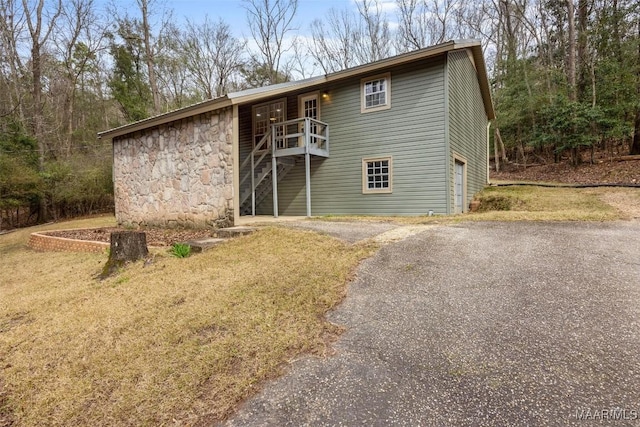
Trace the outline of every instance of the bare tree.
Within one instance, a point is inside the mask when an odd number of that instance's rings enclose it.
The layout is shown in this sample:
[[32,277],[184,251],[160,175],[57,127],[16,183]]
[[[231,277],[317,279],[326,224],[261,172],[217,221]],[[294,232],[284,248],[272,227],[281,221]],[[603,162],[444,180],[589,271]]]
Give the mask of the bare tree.
[[181,45],[182,51],[185,58],[187,70],[197,85],[198,91],[203,93],[205,98],[213,98],[221,96],[227,93],[231,85],[234,74],[238,72],[243,64],[242,55],[244,44],[234,37],[228,24],[220,20],[216,24],[206,17],[203,23],[198,25],[189,21]]
[[161,40],[157,43],[162,46],[163,54],[157,58],[156,63],[158,83],[159,89],[162,93],[165,104],[164,108],[168,110],[183,107],[191,103],[204,99],[197,90],[190,73],[186,53],[184,47],[185,41],[185,34],[173,23],[165,24]]
[[322,20],[317,19],[312,22],[311,26],[313,42],[310,48],[310,53],[317,65],[322,69],[325,74],[348,68],[360,64],[356,55],[357,48],[356,43],[361,36],[356,18],[347,10],[342,10],[330,9],[326,16]]
[[62,151],[67,155],[71,155],[72,136],[75,129],[75,113],[76,96],[79,89],[85,89],[78,86],[85,74],[94,62],[98,53],[106,47],[105,42],[106,27],[96,15],[94,0],[70,0],[64,4],[57,27],[57,31],[53,35],[55,42],[55,51],[62,67],[64,85],[61,89],[63,93],[63,106],[58,113],[60,123],[64,122],[63,146]]
[[152,45],[151,27],[149,21],[149,12],[150,0],[136,0],[142,16],[142,24],[143,38],[145,50],[147,67],[149,82],[152,94],[154,106],[154,111],[157,115],[161,110],[161,106],[160,93],[157,82],[155,60],[156,53]]
[[356,41],[356,53],[360,63],[376,61],[388,57],[392,55],[392,46],[388,20],[383,11],[380,3],[376,0],[360,0],[356,3],[360,19],[361,27],[359,36]]
[[[636,107],[634,122],[634,133],[632,141],[630,147],[630,155],[640,155],[640,104],[637,104]],[[637,27],[638,45],[637,55],[636,74],[635,72],[636,80],[636,92],[639,100],[640,98],[640,14],[637,19],[638,19]]]
[[575,9],[573,0],[566,0],[568,29],[568,39],[567,70],[567,75],[569,87],[568,93],[570,101],[576,101],[576,45]]
[[[35,5],[29,5],[27,0],[22,0],[25,19],[29,31],[30,42],[31,86],[31,93],[33,105],[33,122],[32,129],[38,144],[39,153],[38,160],[40,172],[44,170],[47,145],[44,124],[44,110],[42,92],[42,59],[45,46],[62,11],[62,1],[58,0],[52,8],[45,11],[45,0],[38,0]],[[45,221],[47,217],[47,211],[45,199],[43,197],[40,207],[40,220]]]
[[397,34],[398,38],[398,47],[400,51],[409,51],[422,48],[428,46],[430,42],[428,35],[428,19],[429,15],[424,0],[396,0],[398,11],[399,25]]
[[306,46],[300,37],[295,37],[292,47],[292,55],[285,65],[285,73],[292,76],[295,78],[305,79],[313,75],[313,70],[310,65],[309,50],[308,46]]
[[247,15],[247,20],[251,33],[260,53],[261,58],[260,62],[266,67],[270,83],[279,83],[282,57],[291,47],[292,43],[287,41],[287,36],[295,30],[293,23],[298,7],[298,0],[244,0],[243,2]]
[[0,71],[4,80],[6,88],[2,92],[6,99],[2,99],[4,108],[0,112],[0,114],[5,115],[16,113],[21,123],[24,123],[25,118],[22,100],[22,93],[19,84],[25,72],[25,68],[20,57],[18,50],[18,39],[24,28],[24,19],[17,9],[16,4],[16,0],[0,0]]

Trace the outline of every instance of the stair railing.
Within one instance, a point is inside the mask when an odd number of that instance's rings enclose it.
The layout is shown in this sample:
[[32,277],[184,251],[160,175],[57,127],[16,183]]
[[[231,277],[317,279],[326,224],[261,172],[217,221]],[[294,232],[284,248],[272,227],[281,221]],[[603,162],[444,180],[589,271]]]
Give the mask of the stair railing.
[[[255,179],[255,170],[256,164],[260,164],[264,158],[269,152],[269,150],[263,148],[271,138],[271,129],[269,129],[254,148],[251,152],[250,156],[244,160],[240,167],[240,171],[244,170],[246,166],[250,163],[251,167],[247,174],[243,176],[240,182],[240,189],[249,176],[251,177],[251,186],[252,208],[252,216],[255,216],[255,193],[256,187],[259,183],[256,184]],[[257,160],[256,159],[256,154],[262,150]]]

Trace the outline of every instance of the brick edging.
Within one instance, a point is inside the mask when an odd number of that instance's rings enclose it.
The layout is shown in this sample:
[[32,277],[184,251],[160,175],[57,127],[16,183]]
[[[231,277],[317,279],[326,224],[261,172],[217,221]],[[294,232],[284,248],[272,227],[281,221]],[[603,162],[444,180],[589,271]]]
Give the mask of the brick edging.
[[[52,251],[75,252],[105,253],[110,247],[110,243],[101,242],[95,241],[79,240],[60,237],[47,235],[46,232],[35,232],[30,234],[27,246],[32,249],[39,251]],[[66,230],[55,230],[58,231],[68,231]]]

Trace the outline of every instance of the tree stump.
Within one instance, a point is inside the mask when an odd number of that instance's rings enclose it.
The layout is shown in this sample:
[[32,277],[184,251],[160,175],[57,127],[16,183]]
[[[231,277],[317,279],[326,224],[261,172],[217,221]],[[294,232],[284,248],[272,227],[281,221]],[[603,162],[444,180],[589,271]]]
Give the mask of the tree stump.
[[146,235],[144,232],[130,231],[125,231],[121,232],[112,232],[110,239],[110,251],[109,258],[100,276],[103,279],[111,275],[128,262],[132,262],[137,260],[146,258],[148,255],[148,250],[146,242]]

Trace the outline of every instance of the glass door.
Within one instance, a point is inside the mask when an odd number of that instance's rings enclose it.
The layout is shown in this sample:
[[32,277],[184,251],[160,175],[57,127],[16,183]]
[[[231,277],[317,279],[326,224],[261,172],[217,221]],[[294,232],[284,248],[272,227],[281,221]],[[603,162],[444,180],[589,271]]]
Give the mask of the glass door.
[[[314,92],[315,93],[301,95],[299,98],[299,103],[300,113],[299,117],[304,118],[311,118],[316,120],[320,120],[320,109],[318,93]],[[310,134],[317,134],[320,130],[316,124],[312,122],[309,130]],[[311,136],[310,143],[313,147],[317,147],[317,138]],[[304,146],[304,137],[299,138],[299,146]],[[304,124],[301,124],[300,132],[304,134]]]
[[[286,98],[284,98],[279,100],[267,103],[257,105],[253,107],[253,147],[256,147],[267,132],[272,124],[284,122],[286,119]],[[282,138],[278,139],[277,137],[284,135],[284,126],[277,126],[276,129],[276,138],[279,144],[282,144]],[[271,141],[269,140],[261,148],[261,150],[270,149]]]

